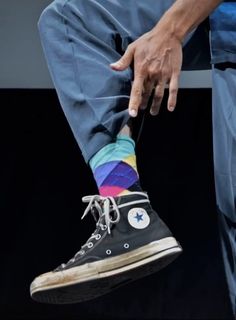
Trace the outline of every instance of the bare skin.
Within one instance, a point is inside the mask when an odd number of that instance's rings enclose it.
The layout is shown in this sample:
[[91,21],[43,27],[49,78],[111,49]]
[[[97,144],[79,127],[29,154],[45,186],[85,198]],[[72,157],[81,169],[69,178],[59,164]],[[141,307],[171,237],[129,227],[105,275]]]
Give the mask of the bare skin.
[[221,0],[177,0],[172,6],[163,16],[154,28],[129,45],[126,51],[120,60],[110,65],[113,70],[120,71],[127,69],[133,61],[134,65],[134,81],[132,87],[129,105],[129,112],[131,117],[136,117],[140,108],[145,108],[153,88],[155,90],[153,101],[150,112],[153,116],[159,113],[161,103],[163,99],[164,91],[167,84],[169,85],[169,94],[167,107],[169,111],[174,111],[176,106],[179,81],[179,77],[182,65],[182,43],[186,35],[196,27],[223,1]]
[[120,132],[121,135],[131,136],[131,130],[129,126],[127,125],[125,125]]

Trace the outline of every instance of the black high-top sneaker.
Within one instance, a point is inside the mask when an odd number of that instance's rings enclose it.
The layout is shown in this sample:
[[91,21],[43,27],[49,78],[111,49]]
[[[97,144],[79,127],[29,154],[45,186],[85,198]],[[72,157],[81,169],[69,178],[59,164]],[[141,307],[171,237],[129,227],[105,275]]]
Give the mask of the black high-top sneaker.
[[102,197],[98,195],[83,197],[83,202],[89,203],[83,217],[91,211],[96,220],[96,230],[71,260],[60,266],[55,270],[37,277],[31,284],[31,295],[34,300],[41,302],[60,304],[73,303],[89,300],[102,295],[120,286],[129,282],[148,275],[159,270],[170,263],[180,254],[182,250],[180,246],[173,236],[168,228],[152,208],[146,193],[138,192],[133,192],[129,194],[115,198],[111,197]]

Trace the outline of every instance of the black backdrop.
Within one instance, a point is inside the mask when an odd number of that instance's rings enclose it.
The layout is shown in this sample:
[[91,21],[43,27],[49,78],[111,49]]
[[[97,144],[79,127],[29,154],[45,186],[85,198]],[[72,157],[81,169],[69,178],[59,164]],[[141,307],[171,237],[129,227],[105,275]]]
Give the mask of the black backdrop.
[[182,256],[172,264],[157,274],[128,285],[108,295],[83,304],[60,306],[38,304],[30,299],[29,292],[30,283],[36,275],[52,269],[73,256],[94,229],[93,220],[90,216],[81,223],[80,218],[84,208],[80,200],[83,195],[96,193],[96,188],[90,171],[84,163],[79,150],[61,110],[54,90],[0,90],[1,112],[0,122],[1,138],[1,177],[0,181],[1,231],[0,319],[188,319],[232,319],[220,250],[215,203],[212,156],[211,111],[211,89],[180,90],[177,110],[173,113],[168,113],[163,107],[159,116],[155,118],[147,116],[141,138],[137,146],[138,164],[143,188],[148,191],[153,205],[172,230],[184,249]]

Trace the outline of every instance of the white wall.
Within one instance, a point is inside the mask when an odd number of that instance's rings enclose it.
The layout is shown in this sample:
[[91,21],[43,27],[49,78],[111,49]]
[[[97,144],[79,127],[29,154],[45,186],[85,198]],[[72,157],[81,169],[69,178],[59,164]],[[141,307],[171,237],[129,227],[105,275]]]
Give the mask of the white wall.
[[[37,21],[41,12],[52,0],[0,0],[0,88],[51,88],[52,84],[49,76],[40,45],[37,27]],[[181,79],[181,87],[211,87],[211,75],[209,71],[196,71],[194,72],[183,72]]]

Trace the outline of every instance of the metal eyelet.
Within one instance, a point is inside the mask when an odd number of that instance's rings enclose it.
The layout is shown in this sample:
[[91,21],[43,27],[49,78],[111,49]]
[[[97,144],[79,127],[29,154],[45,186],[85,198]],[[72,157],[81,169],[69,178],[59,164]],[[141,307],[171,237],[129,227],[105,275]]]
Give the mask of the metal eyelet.
[[80,252],[81,255],[85,254],[85,252],[86,251],[82,250]]
[[111,250],[109,248],[107,251],[106,249],[106,254],[109,255],[111,254]]
[[127,243],[125,243],[124,246],[125,249],[128,249],[129,248],[129,244]]
[[101,228],[103,231],[106,230],[107,230],[107,226],[106,225],[102,225]]
[[101,235],[99,234],[97,234],[95,238],[96,240],[100,240],[101,239]]
[[87,248],[92,248],[93,247],[93,243],[91,242],[89,242],[87,246],[89,247]]

